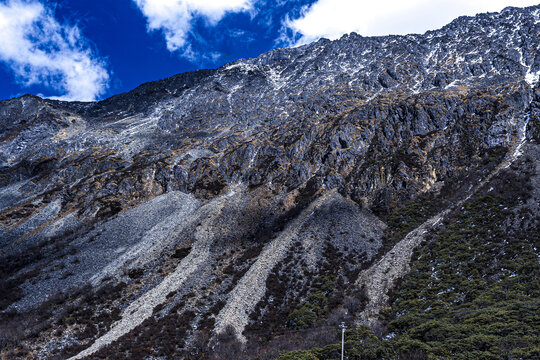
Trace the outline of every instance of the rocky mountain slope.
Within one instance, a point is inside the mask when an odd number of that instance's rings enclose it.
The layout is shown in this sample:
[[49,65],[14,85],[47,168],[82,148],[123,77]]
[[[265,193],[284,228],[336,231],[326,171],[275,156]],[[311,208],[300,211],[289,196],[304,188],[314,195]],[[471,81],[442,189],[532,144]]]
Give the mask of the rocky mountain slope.
[[[108,358],[273,359],[283,350],[307,350],[280,355],[285,359],[336,359],[336,325],[343,321],[357,328],[348,334],[350,358],[366,359],[481,358],[535,358],[539,353],[538,299],[540,278],[538,225],[540,89],[540,6],[460,18],[439,30],[417,35],[366,38],[353,33],[335,41],[322,40],[304,47],[274,50],[255,59],[240,60],[215,70],[202,70],[143,85],[130,92],[92,103],[68,103],[27,96],[0,102],[0,353],[3,358],[76,359]],[[514,325],[479,334],[475,329],[496,324],[495,312]],[[486,312],[465,321],[463,313]],[[456,328],[464,320],[471,328]]]

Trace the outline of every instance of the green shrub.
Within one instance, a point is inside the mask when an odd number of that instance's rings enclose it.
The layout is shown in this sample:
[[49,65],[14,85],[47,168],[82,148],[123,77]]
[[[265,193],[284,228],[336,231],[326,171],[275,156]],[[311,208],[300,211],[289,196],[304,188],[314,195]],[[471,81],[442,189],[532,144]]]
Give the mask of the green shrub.
[[317,319],[317,313],[320,312],[320,307],[316,306],[309,303],[304,303],[301,307],[295,310],[289,314],[288,319],[288,326],[297,329],[306,329],[314,325],[314,324]]
[[276,360],[319,360],[319,358],[309,351],[293,351],[291,352],[287,352],[280,355]]
[[[517,185],[525,183],[523,179],[513,179],[505,174],[492,193],[499,196],[483,196],[467,202],[445,224],[445,228],[426,245],[417,251],[409,273],[401,280],[392,294],[391,307],[382,317],[388,321],[386,328],[392,335],[386,340],[378,339],[368,327],[347,330],[345,338],[345,353],[349,360],[397,360],[424,359],[451,360],[540,359],[540,280],[540,267],[535,249],[540,247],[540,237],[536,227],[508,227],[527,215],[522,212],[514,213],[511,208],[519,204],[518,196],[511,195]],[[323,288],[325,281],[321,278],[316,283],[307,301],[290,315],[300,325],[315,322],[318,314],[324,310],[326,289],[330,289],[331,281]],[[388,218],[395,240],[425,219],[429,212],[420,202],[413,202]],[[309,351],[321,360],[339,359],[341,344],[334,344]]]
[[519,359],[540,359],[540,346],[536,344],[536,346],[524,348],[520,348],[512,350],[511,353],[512,358]]
[[[532,232],[521,231],[512,235],[504,226],[506,219],[511,216],[512,199],[507,200],[490,196],[485,196],[465,204],[462,211],[434,241],[422,249],[410,272],[394,292],[391,319],[388,329],[396,333],[398,339],[411,339],[426,346],[430,357],[441,359],[498,359],[513,352],[520,353],[516,348],[529,346],[536,343],[530,341],[540,336],[540,330],[537,325],[540,318],[537,310],[540,306],[540,267],[529,239],[535,238]],[[403,344],[394,341],[392,348],[397,352],[403,351]]]
[[335,276],[330,275],[317,278],[313,283],[312,289],[305,302],[299,304],[287,317],[287,326],[297,329],[306,329],[313,326],[317,320],[326,310],[328,303],[328,296],[335,288]]
[[322,292],[326,295],[330,293],[334,290],[336,286],[335,281],[335,276],[331,275],[327,275],[329,276],[324,276],[320,277],[316,280],[314,284],[314,288]]
[[446,318],[444,321],[438,320],[429,320],[418,326],[412,329],[409,333],[412,338],[417,339],[424,342],[440,342],[452,337],[459,337],[460,335],[459,330],[453,325],[447,322]]
[[411,339],[405,336],[397,340],[393,345],[393,352],[398,354],[398,358],[404,360],[413,359],[418,360],[425,359],[427,360],[428,354],[430,352],[431,348],[423,342],[415,339]]
[[322,309],[326,307],[328,302],[327,298],[325,294],[319,291],[310,294],[307,299],[307,302],[316,306],[317,308]]

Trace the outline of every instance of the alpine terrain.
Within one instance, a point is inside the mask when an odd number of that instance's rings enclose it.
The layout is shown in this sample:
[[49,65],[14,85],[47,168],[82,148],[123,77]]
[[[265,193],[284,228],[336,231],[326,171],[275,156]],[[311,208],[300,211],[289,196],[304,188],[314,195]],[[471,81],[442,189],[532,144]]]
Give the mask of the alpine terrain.
[[439,30],[420,35],[365,37],[352,33],[334,41],[323,39],[303,47],[273,50],[254,59],[240,60],[214,70],[201,70],[142,85],[132,91],[97,102],[62,102],[28,95],[0,102],[0,358],[5,359],[340,359],[342,321],[346,327],[344,348],[347,359],[540,359],[540,5],[460,18]]

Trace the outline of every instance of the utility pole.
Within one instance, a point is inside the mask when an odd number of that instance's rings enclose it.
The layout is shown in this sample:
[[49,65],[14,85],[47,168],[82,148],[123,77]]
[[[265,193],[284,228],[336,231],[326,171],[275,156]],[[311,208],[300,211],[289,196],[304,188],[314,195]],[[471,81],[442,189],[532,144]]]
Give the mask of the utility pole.
[[344,322],[342,322],[340,326],[340,327],[342,330],[342,343],[341,356],[341,360],[344,360],[344,336],[346,327],[345,326]]

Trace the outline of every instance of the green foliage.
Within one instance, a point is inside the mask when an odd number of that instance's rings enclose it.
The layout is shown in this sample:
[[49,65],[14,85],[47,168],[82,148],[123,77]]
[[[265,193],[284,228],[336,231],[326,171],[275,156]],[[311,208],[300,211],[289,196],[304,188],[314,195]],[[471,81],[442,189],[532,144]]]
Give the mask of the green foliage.
[[306,329],[313,326],[316,322],[319,316],[325,312],[328,302],[328,296],[335,288],[335,277],[330,275],[320,277],[315,281],[314,281],[312,289],[305,302],[298,305],[297,308],[288,315],[287,322],[288,326],[297,329]]
[[392,346],[394,352],[398,354],[400,359],[422,359],[427,358],[427,353],[431,350],[430,347],[423,342],[418,340],[412,339],[406,336],[398,338],[395,342],[391,343],[391,348]]
[[315,291],[317,292],[313,292],[307,297],[307,302],[313,304],[317,307],[322,309],[326,307],[328,300],[327,302],[327,297],[324,293],[320,291]]
[[436,208],[436,202],[430,199],[428,195],[422,194],[417,199],[409,201],[406,205],[389,215],[387,219],[387,223],[390,231],[389,242],[388,246],[391,246],[404,237],[411,231],[420,225],[430,217],[434,212]]
[[289,352],[281,354],[277,359],[278,360],[319,360],[312,352],[308,351],[291,351],[293,352]]
[[[540,311],[540,265],[537,260],[531,242],[534,236],[531,232],[524,231],[511,234],[504,224],[512,215],[509,209],[513,204],[511,200],[485,196],[464,205],[461,212],[442,234],[421,252],[410,273],[394,293],[393,316],[388,328],[402,338],[407,338],[425,344],[430,357],[438,359],[498,359],[522,352],[540,342]],[[397,352],[403,351],[403,347],[398,340],[392,345]]]
[[[362,326],[356,329],[347,330],[345,336],[345,351],[348,360],[370,360],[389,359],[391,355],[387,348],[384,347],[384,342],[377,338],[368,327]],[[296,351],[282,354],[278,360],[289,359],[284,357],[285,356],[300,354],[303,356],[314,356],[307,359],[339,359],[341,352],[341,344],[333,344],[320,348],[315,348],[308,351]],[[296,359],[294,356],[290,359]]]
[[384,346],[384,342],[377,338],[369,327],[365,326],[360,326],[359,328],[347,330],[345,336],[346,341],[345,344],[345,348],[347,356],[350,359],[373,360],[385,358],[389,356],[388,350]]
[[536,345],[538,346],[534,346],[526,348],[521,348],[513,349],[510,354],[513,359],[540,359],[540,346]]
[[289,314],[288,319],[288,325],[293,328],[298,329],[306,329],[314,325],[314,324],[317,319],[317,314],[321,311],[320,307],[313,305],[309,303],[304,303],[303,305],[295,310]]
[[327,275],[329,276],[324,276],[320,277],[315,281],[314,285],[314,289],[318,290],[324,293],[324,294],[328,294],[334,290],[336,285],[335,284],[335,276],[331,275]]
[[[389,322],[386,327],[393,336],[387,340],[378,339],[369,328],[363,327],[346,332],[345,351],[349,360],[382,359],[480,359],[484,360],[507,359],[540,359],[540,281],[540,265],[534,249],[540,247],[540,238],[536,227],[512,228],[507,225],[528,215],[524,213],[516,214],[510,210],[518,203],[519,196],[513,196],[506,191],[503,197],[484,196],[466,203],[447,225],[445,230],[419,251],[409,273],[393,292],[392,307],[385,315]],[[404,232],[420,223],[427,215],[421,205],[413,204],[390,217],[389,221],[394,228]],[[340,343],[309,351],[320,360],[339,359]],[[310,301],[314,302],[320,301],[320,293],[313,292]],[[504,186],[511,186],[514,182],[504,180]],[[407,224],[400,225],[405,218]]]

